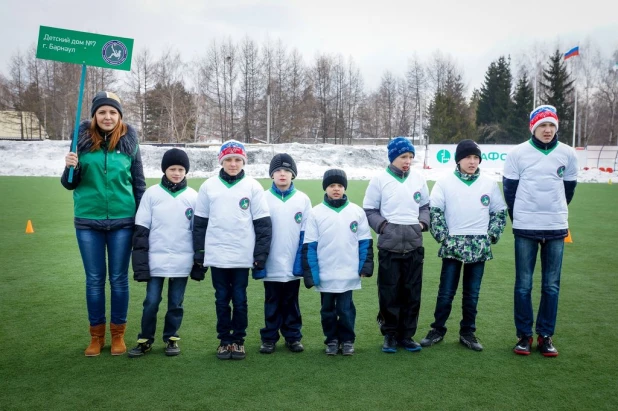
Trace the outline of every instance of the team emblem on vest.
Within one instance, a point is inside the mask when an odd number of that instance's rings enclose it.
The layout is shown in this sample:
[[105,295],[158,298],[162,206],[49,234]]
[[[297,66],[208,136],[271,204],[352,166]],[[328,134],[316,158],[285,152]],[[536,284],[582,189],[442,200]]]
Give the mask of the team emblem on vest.
[[352,221],[354,222],[350,223],[350,230],[354,233],[356,233],[358,229],[358,222],[356,221]]
[[417,204],[419,204],[421,200],[421,194],[418,190],[417,192],[415,192],[413,196],[414,200]]
[[239,206],[242,210],[246,210],[248,209],[250,205],[250,201],[249,198],[245,197],[239,201]]
[[565,168],[565,166],[562,166],[557,169],[557,175],[562,178],[564,174]]
[[185,212],[185,215],[188,220],[191,220],[194,214],[194,210],[191,208],[187,208]]
[[485,194],[481,196],[480,200],[483,206],[488,206],[490,203],[490,199],[489,195]]
[[302,221],[302,212],[298,212],[294,215],[294,219],[297,224],[300,224]]

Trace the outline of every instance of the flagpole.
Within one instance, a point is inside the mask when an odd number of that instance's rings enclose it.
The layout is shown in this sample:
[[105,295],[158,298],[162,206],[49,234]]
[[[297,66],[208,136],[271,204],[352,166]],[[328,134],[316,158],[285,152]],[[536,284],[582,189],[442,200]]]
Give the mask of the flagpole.
[[577,121],[577,92],[576,83],[574,83],[575,85],[575,98],[574,109],[573,128],[573,132],[572,147],[575,148],[576,127]]
[[[574,105],[573,126],[573,130],[572,147],[575,148],[576,129],[577,119],[577,77],[574,73],[574,68],[572,65],[575,63],[571,63],[571,73],[574,78],[573,82],[574,86],[574,99],[575,97]],[[579,44],[577,46],[566,52],[563,59],[566,60],[575,56],[579,56]]]

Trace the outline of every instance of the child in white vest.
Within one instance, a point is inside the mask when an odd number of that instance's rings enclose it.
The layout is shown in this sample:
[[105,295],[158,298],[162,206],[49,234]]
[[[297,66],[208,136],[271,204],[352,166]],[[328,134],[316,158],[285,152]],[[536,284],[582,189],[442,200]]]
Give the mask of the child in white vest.
[[421,350],[420,344],[413,339],[417,329],[421,298],[424,252],[422,232],[427,230],[429,225],[429,191],[424,177],[411,167],[416,150],[407,137],[396,137],[387,144],[389,164],[385,170],[372,178],[367,188],[363,204],[370,226],[378,236],[377,244],[379,265],[378,270],[378,292],[379,306],[378,321],[384,340],[382,351],[386,353],[396,353],[398,345],[410,352],[417,352]]
[[472,350],[481,351],[483,347],[475,336],[478,299],[486,261],[493,258],[490,245],[497,243],[506,225],[506,206],[497,182],[481,174],[479,167],[481,160],[481,150],[473,140],[463,140],[457,145],[455,157],[457,166],[454,172],[436,182],[432,190],[430,198],[431,233],[441,246],[438,255],[442,260],[440,282],[432,328],[421,342],[422,347],[428,347],[442,340],[447,330],[445,324],[449,317],[463,267],[462,292],[462,319],[460,323],[459,338],[461,343]]
[[354,354],[355,333],[354,328],[356,313],[351,291],[361,289],[361,277],[370,277],[373,273],[373,243],[367,218],[362,208],[355,204],[349,202],[345,192],[347,188],[347,176],[343,170],[332,169],[326,171],[323,178],[323,188],[326,192],[323,202],[312,209],[307,221],[302,256],[305,287],[310,288],[314,286],[321,292],[321,321],[326,343],[325,354],[336,355],[340,349],[343,355],[349,356]]
[[164,174],[160,183],[147,189],[142,199],[135,218],[132,259],[134,279],[139,282],[147,282],[140,332],[136,346],[127,353],[130,358],[141,357],[150,351],[154,342],[158,309],[161,301],[164,281],[168,277],[168,298],[163,335],[166,356],[174,356],[180,353],[178,332],[183,319],[183,301],[188,277],[193,267],[192,225],[197,196],[196,191],[187,186],[186,174],[190,167],[189,159],[186,153],[179,149],[174,148],[167,151],[162,158],[161,168]]
[[260,331],[262,341],[260,353],[269,354],[274,352],[281,333],[285,341],[286,347],[292,352],[302,352],[304,348],[301,342],[302,318],[299,305],[299,294],[300,280],[302,276],[301,253],[306,221],[311,208],[311,202],[307,195],[296,189],[292,180],[297,177],[297,168],[294,160],[289,154],[281,153],[272,158],[269,169],[269,174],[273,181],[272,185],[265,193],[271,216],[273,233],[270,251],[265,270],[261,273],[263,277],[265,294],[264,306],[265,326]]
[[269,254],[272,232],[270,215],[263,188],[256,180],[245,175],[244,166],[247,160],[246,150],[242,143],[231,140],[221,146],[218,158],[222,167],[218,175],[205,181],[199,189],[193,231],[194,258],[196,263],[211,268],[211,276],[215,294],[215,302],[217,318],[217,331],[220,342],[217,351],[217,357],[222,360],[235,359],[244,359],[246,355],[244,344],[248,322],[247,297],[248,276],[251,268],[256,272],[263,270]]

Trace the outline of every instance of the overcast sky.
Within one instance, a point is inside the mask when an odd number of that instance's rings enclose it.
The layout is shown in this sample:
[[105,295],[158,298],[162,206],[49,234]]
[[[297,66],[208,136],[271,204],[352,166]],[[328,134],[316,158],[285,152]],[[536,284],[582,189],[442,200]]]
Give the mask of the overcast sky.
[[480,86],[489,63],[502,55],[511,54],[516,62],[526,50],[535,47],[564,51],[589,39],[608,57],[618,48],[618,6],[611,0],[518,1],[474,0],[461,1],[457,0],[428,1],[366,0],[198,0],[142,1],[120,0],[93,1],[77,0],[0,0],[0,69],[6,76],[11,55],[36,43],[40,25],[133,38],[135,52],[147,47],[157,55],[166,48],[178,48],[185,62],[200,57],[213,39],[232,38],[235,42],[247,35],[258,42],[280,39],[289,49],[296,48],[303,54],[307,63],[311,63],[317,52],[341,54],[345,57],[352,56],[360,68],[367,88],[376,88],[385,69],[396,75],[404,75],[409,59],[415,54],[423,61],[428,61],[436,50],[451,56],[463,71],[469,91]]

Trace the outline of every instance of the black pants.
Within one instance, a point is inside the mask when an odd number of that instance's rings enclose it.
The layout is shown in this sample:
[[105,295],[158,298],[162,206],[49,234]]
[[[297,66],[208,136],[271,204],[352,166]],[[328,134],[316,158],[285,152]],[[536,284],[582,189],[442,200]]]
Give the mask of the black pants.
[[264,281],[265,297],[264,305],[265,327],[260,330],[261,338],[263,342],[268,342],[275,343],[280,339],[279,331],[286,341],[291,343],[302,339],[301,329],[302,327],[302,319],[299,304],[299,295],[300,279],[287,282],[282,282]]
[[353,300],[353,290],[340,293],[321,292],[321,321],[325,339],[324,344],[335,341],[342,342],[355,342],[355,336],[354,325],[355,327],[356,309]]
[[390,335],[402,339],[413,337],[417,329],[421,298],[423,262],[424,258],[424,248],[420,247],[408,253],[396,253],[384,250],[379,250],[378,288],[379,308],[378,321],[383,335]]

